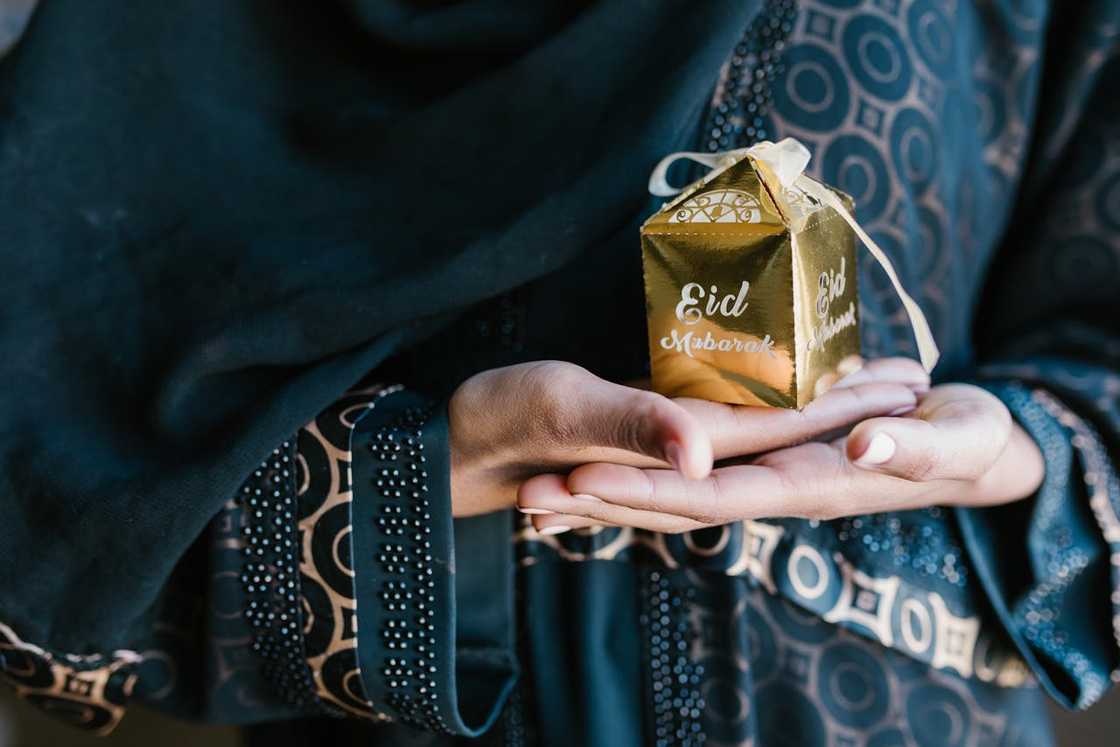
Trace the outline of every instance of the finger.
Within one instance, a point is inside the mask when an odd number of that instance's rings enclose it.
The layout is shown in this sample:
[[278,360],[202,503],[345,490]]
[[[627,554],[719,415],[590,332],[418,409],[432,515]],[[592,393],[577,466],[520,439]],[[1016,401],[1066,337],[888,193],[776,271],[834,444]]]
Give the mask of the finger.
[[593,496],[610,505],[644,513],[683,517],[703,526],[710,526],[744,518],[767,515],[768,507],[785,497],[788,492],[775,471],[766,467],[750,465],[717,468],[704,480],[687,480],[677,473],[669,470],[643,469],[608,463],[582,465],[569,474],[565,488],[568,493],[577,496]]
[[677,400],[705,424],[711,439],[716,459],[763,452],[796,444],[874,416],[904,413],[918,406],[916,393],[928,390],[929,377],[917,361],[904,358],[884,358],[866,362],[861,368],[845,377],[830,390],[800,411],[778,408],[737,407],[698,400]]
[[[692,482],[669,470],[641,469],[614,464],[585,465],[570,473],[565,489],[599,497],[606,503],[645,513],[680,516],[706,526],[741,520],[774,517],[830,519],[846,515],[886,511],[944,502],[954,494],[952,489],[946,492],[940,487],[960,485],[950,481],[919,483],[855,467],[846,457],[843,439],[833,444],[813,442],[768,453],[751,464],[715,468],[707,479]],[[602,510],[592,515],[606,516]]]
[[[711,468],[711,451],[717,459],[754,454],[793,445],[876,415],[905,412],[918,404],[914,393],[928,389],[928,376],[917,362],[902,358],[870,360],[800,412],[779,408],[743,407],[686,398],[674,400],[608,382],[576,366],[544,362],[529,370],[541,374],[538,399],[543,400],[539,420],[545,421],[554,443],[564,451],[557,455],[557,465],[575,462],[612,462],[655,468],[668,463],[694,479],[705,476]],[[556,377],[566,377],[557,385]],[[579,450],[573,459],[572,448]]]
[[901,384],[920,394],[925,393],[930,387],[929,375],[918,361],[901,357],[891,357],[864,361],[862,365],[852,370],[837,381],[834,387],[849,387],[871,382],[890,383]]
[[[533,519],[534,527],[539,523],[552,527],[558,526],[576,529],[585,526],[621,526],[666,534],[676,534],[705,528],[711,525],[701,523],[679,516],[632,510],[603,502],[598,509],[589,507],[585,508],[610,519],[596,519],[576,514],[556,514],[549,516],[540,516]],[[552,528],[547,534],[558,534],[569,530]]]
[[539,534],[547,536],[560,534],[577,529],[614,526],[610,524],[582,516],[556,513],[545,514],[532,517],[532,525]]
[[908,412],[917,406],[917,397],[907,385],[870,380],[865,383],[835,387],[801,411],[778,408],[740,407],[699,400],[676,400],[704,424],[709,434],[715,458],[720,459],[759,453],[800,443],[829,432],[875,416]]
[[[541,474],[526,480],[519,488],[516,507],[518,511],[532,517],[536,527],[558,525],[555,516],[569,513],[591,519],[581,506],[581,503],[591,502],[600,503],[599,499],[589,495],[580,495],[574,496],[567,490],[565,478],[561,475],[553,474]],[[559,525],[572,529],[576,527],[560,522]],[[557,533],[562,530],[555,530],[549,533]],[[541,519],[543,523],[538,523],[536,519]]]
[[[565,484],[565,477],[558,475],[540,475],[526,481],[519,492],[518,509],[524,512],[528,509],[538,511],[533,516],[534,526],[539,521],[546,525],[572,526],[571,524],[553,517],[560,515],[572,515],[607,524],[632,527],[667,533],[675,533],[703,528],[708,525],[678,515],[633,509],[625,506],[605,501],[591,495],[570,493]],[[674,475],[684,483],[695,484],[699,482],[685,478],[675,471],[665,470],[656,471]],[[538,513],[543,510],[549,513]]]
[[995,464],[1006,445],[1011,432],[1011,421],[1007,410],[997,398],[979,388],[965,385],[946,385],[933,390],[909,418],[874,418],[859,424],[849,435],[846,446],[848,458],[858,467],[915,481],[952,480],[977,480]]

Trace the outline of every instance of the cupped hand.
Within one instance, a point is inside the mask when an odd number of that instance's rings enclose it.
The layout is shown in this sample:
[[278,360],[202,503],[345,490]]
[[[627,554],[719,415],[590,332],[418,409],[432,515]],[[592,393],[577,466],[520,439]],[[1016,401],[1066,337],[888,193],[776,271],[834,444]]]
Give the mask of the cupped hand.
[[582,465],[568,474],[542,474],[523,483],[518,507],[533,514],[536,529],[550,535],[572,528],[605,524],[631,526],[663,532],[682,532],[739,520],[770,517],[832,518],[937,505],[990,506],[1026,497],[1039,488],[1044,472],[1042,456],[1033,440],[1012,421],[1006,407],[990,393],[972,385],[954,384],[932,388],[914,411],[903,417],[874,417],[859,423],[847,436],[827,443],[808,443],[775,450],[746,462],[717,467],[704,479],[696,480],[668,470],[604,463]]
[[691,399],[673,400],[649,391],[608,382],[573,364],[551,361],[529,363],[481,372],[461,384],[449,402],[453,515],[466,516],[514,507],[519,487],[538,474],[565,472],[585,463],[603,463],[624,467],[653,469],[698,482],[708,477],[714,460],[755,454],[802,442],[869,417],[914,409],[917,394],[928,389],[928,378],[917,364],[906,359],[882,359],[868,363],[802,411],[734,406]]

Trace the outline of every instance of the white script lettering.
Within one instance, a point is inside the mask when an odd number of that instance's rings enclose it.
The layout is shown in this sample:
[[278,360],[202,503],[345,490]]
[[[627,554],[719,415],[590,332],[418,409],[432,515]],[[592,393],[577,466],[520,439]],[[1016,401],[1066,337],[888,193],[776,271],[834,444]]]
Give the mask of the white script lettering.
[[697,337],[692,330],[682,335],[675,327],[669,336],[662,337],[659,344],[666,350],[672,349],[686,354],[690,357],[694,357],[694,351],[746,352],[755,353],[764,352],[775,358],[774,341],[768,333],[761,341],[757,339],[744,341],[735,337],[728,337],[716,338],[709,330],[704,337]]
[[719,313],[726,317],[740,317],[748,306],[749,281],[742,281],[738,294],[728,294],[721,299],[719,298],[717,286],[710,286],[710,291],[706,291],[699,283],[691,282],[684,285],[681,290],[681,299],[675,309],[676,318],[687,325],[696,324],[705,316],[699,307],[700,301],[706,297],[705,311],[709,317]]

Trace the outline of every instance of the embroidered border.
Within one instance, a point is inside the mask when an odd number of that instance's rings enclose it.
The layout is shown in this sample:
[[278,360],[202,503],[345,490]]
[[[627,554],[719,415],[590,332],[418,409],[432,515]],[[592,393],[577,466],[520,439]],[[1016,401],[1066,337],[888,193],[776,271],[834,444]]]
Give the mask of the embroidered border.
[[383,722],[393,719],[376,708],[365,691],[358,659],[357,606],[353,566],[351,561],[352,501],[351,436],[357,421],[383,397],[401,390],[399,386],[372,385],[351,391],[299,431],[296,457],[303,626],[306,659],[320,700],[342,713]]
[[18,696],[71,725],[103,736],[111,733],[125,713],[127,704],[137,680],[136,668],[144,658],[136,652],[127,650],[114,651],[111,658],[99,655],[85,656],[59,656],[22,640],[9,626],[0,623],[0,675],[11,685]]

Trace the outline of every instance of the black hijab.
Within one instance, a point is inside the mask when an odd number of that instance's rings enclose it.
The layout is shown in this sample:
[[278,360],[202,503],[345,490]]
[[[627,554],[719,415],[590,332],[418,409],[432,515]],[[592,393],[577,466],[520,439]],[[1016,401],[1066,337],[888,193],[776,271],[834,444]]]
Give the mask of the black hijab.
[[631,222],[645,205],[645,177],[660,154],[688,145],[724,60],[758,5],[740,0],[570,0],[427,2],[123,1],[49,0],[37,10],[23,38],[0,63],[0,341],[0,507],[0,616],[26,640],[73,651],[124,644],[183,554],[247,473],[268,451],[393,352],[421,338],[448,314],[550,272]]

